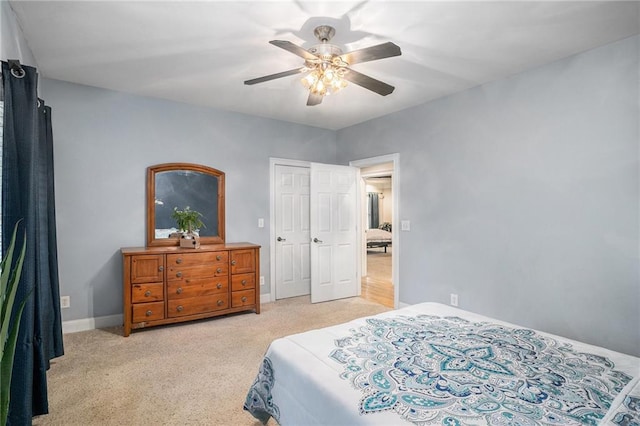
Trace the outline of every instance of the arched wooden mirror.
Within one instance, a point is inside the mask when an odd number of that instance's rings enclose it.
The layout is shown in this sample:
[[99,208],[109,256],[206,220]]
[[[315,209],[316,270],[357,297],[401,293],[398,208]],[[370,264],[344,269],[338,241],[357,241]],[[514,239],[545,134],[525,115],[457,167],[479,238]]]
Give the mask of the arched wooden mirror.
[[202,214],[201,219],[204,225],[199,231],[201,244],[225,243],[225,176],[223,172],[206,166],[186,163],[166,163],[148,167],[147,172],[147,246],[168,246],[179,245],[179,237],[175,236],[176,228],[176,222],[172,217],[175,208],[182,210],[187,207]]

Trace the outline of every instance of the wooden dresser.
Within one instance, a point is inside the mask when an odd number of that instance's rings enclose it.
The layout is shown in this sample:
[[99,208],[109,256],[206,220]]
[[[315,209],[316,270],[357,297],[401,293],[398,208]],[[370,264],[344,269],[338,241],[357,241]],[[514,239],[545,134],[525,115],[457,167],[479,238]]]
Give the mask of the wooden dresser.
[[124,337],[128,336],[132,329],[136,329],[212,317],[242,311],[253,311],[260,314],[259,263],[259,252],[260,246],[248,243],[233,243],[229,244],[204,245],[197,249],[186,249],[175,246],[163,247],[122,248],[123,265]]

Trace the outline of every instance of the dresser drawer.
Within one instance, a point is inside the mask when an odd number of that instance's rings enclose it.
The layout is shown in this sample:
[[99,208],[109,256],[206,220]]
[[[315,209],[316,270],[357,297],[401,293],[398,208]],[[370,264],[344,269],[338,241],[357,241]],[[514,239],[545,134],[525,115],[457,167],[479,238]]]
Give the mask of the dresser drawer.
[[162,301],[164,298],[164,286],[162,282],[158,283],[146,284],[136,284],[132,285],[132,303],[151,302],[158,301]]
[[244,290],[242,291],[238,291],[232,292],[232,307],[238,307],[247,305],[251,305],[255,304],[255,290]]
[[228,264],[215,264],[199,266],[182,266],[180,265],[170,266],[167,272],[167,281],[177,281],[196,280],[205,278],[209,278],[228,275]]
[[231,279],[232,283],[232,291],[236,291],[250,289],[255,289],[255,273],[250,273],[248,274],[244,274],[232,275]]
[[220,251],[218,252],[186,253],[176,254],[171,254],[167,255],[167,267],[178,266],[186,267],[191,266],[199,266],[207,264],[221,263],[228,264],[228,251]]
[[198,279],[191,280],[189,283],[180,281],[172,281],[167,283],[167,299],[179,299],[212,295],[222,293],[226,295],[228,291],[228,277]]
[[146,321],[163,319],[165,318],[164,311],[164,302],[152,302],[148,303],[141,303],[132,305],[132,322],[144,322]]
[[229,305],[229,298],[228,294],[217,295],[170,300],[168,302],[168,317],[178,317],[204,313],[220,310],[227,309]]

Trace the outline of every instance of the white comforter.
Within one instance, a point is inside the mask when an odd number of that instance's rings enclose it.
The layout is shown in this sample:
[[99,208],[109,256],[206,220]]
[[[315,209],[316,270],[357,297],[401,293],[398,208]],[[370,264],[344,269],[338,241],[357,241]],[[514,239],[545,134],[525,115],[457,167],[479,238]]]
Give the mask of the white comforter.
[[531,330],[440,304],[424,303],[352,322],[277,339],[269,347],[255,382],[248,394],[244,408],[265,423],[271,415],[282,425],[319,425],[472,424],[561,424],[633,424],[640,421],[640,359],[594,346]]

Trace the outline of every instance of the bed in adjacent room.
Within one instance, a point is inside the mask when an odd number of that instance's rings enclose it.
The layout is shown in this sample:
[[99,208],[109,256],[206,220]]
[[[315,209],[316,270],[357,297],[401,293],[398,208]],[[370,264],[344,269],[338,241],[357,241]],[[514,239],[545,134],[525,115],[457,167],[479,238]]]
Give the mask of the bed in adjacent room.
[[632,425],[640,423],[640,358],[521,327],[440,304],[424,303],[401,309],[275,340],[269,347],[245,402],[245,409],[265,424],[271,416],[281,425],[386,425],[395,424],[454,425],[529,425],[552,424],[561,425],[606,424]]
[[387,247],[392,245],[392,233],[386,230],[382,229],[373,228],[366,231],[367,248],[384,248],[384,252],[387,253]]

